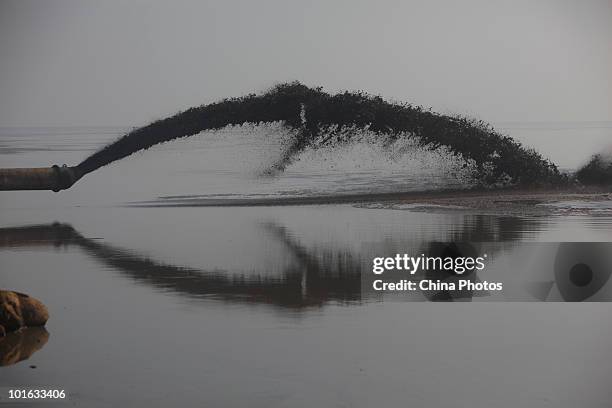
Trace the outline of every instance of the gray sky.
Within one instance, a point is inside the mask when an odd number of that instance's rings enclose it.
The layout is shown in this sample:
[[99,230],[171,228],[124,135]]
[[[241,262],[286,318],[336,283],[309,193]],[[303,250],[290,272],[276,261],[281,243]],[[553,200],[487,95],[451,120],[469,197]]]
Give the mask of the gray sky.
[[267,88],[277,82],[297,79],[308,85],[320,85],[330,91],[362,89],[389,98],[433,107],[437,111],[466,113],[490,121],[559,121],[612,120],[612,4],[609,0],[543,1],[311,1],[134,1],[0,0],[0,126],[140,125],[188,107]]

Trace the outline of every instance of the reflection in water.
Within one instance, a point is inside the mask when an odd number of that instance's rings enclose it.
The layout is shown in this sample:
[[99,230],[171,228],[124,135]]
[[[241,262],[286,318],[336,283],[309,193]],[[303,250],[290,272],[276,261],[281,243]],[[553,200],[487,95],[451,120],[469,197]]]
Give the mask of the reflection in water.
[[451,234],[450,241],[457,242],[508,242],[521,240],[524,236],[526,232],[540,230],[544,221],[544,217],[495,216],[491,215],[473,214],[475,215],[466,215],[464,222],[457,225],[449,226]]
[[[480,254],[473,244],[467,243],[451,243],[431,242],[423,252],[426,256],[439,257],[443,259],[449,258],[456,259],[462,257],[466,257],[477,258]],[[438,280],[444,282],[456,282],[460,279],[467,280],[474,283],[481,282],[477,275],[477,270],[469,271],[460,276],[452,272],[442,269],[440,264],[437,268],[430,269],[424,272],[424,278],[434,281]],[[455,299],[470,300],[475,296],[485,296],[489,293],[485,291],[476,293],[470,289],[463,289],[451,291],[443,290],[424,294],[430,301],[452,301]]]
[[43,348],[49,338],[49,334],[44,327],[29,327],[8,334],[4,337],[0,337],[0,366],[9,366],[30,358],[34,353]]
[[67,224],[55,224],[0,229],[0,246],[6,247],[33,246],[78,246],[99,261],[121,272],[138,282],[185,295],[197,297],[208,296],[236,301],[267,303],[283,307],[299,308],[309,306],[320,305],[328,301],[356,301],[360,299],[360,286],[359,263],[352,260],[350,254],[334,254],[330,251],[323,258],[337,257],[335,265],[322,264],[304,248],[289,238],[284,229],[271,224],[263,226],[285,244],[289,252],[295,256],[297,263],[286,268],[279,278],[255,275],[233,277],[227,271],[219,270],[209,271],[160,263],[143,256],[84,237],[71,226]]
[[[138,282],[171,292],[192,297],[209,297],[231,301],[269,304],[284,308],[300,308],[322,305],[329,302],[359,302],[363,300],[361,273],[363,256],[346,249],[339,249],[328,246],[309,248],[299,242],[285,227],[272,222],[259,224],[270,238],[280,243],[292,261],[282,269],[277,276],[266,276],[259,274],[243,274],[237,276],[221,269],[205,270],[162,263],[129,250],[112,246],[84,236],[68,224],[51,224],[0,229],[0,247],[73,246],[79,247],[92,257]],[[520,237],[516,231],[531,228],[536,220],[511,217],[470,216],[464,224],[450,231],[454,242],[477,241],[511,241]],[[435,242],[415,242],[394,241],[383,245],[390,250],[400,247],[430,248],[426,251],[431,254],[442,244]],[[462,291],[451,296],[443,294],[429,296],[428,300],[470,299],[474,296],[482,296],[487,294]],[[448,272],[443,276],[427,276],[436,279],[449,279]],[[474,273],[471,280],[478,282],[478,277]]]

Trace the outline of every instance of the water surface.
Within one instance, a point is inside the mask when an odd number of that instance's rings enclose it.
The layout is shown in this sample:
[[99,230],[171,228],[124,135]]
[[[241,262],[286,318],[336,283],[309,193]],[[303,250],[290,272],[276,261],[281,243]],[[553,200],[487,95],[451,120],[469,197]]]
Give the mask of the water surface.
[[[248,132],[219,132],[163,145],[92,173],[66,192],[0,192],[0,286],[28,293],[44,301],[51,311],[47,343],[28,359],[0,368],[0,388],[41,386],[67,389],[70,404],[81,406],[157,406],[180,405],[282,407],[405,405],[447,407],[604,407],[609,405],[612,361],[610,303],[491,303],[480,297],[459,298],[450,303],[381,301],[362,291],[360,271],[366,248],[374,244],[391,249],[423,248],[433,242],[465,241],[495,245],[508,257],[537,242],[609,241],[612,217],[606,212],[577,215],[560,211],[544,216],[511,216],[446,210],[414,211],[409,207],[343,204],[269,207],[143,208],[129,206],[136,202],[201,198],[303,197],[319,194],[407,191],[458,183],[444,163],[429,163],[408,154],[395,161],[381,160],[380,151],[355,145],[340,152],[308,153],[284,174],[262,178],[259,171],[278,148],[278,130],[270,129],[253,136]],[[38,129],[2,129],[0,155],[3,168],[75,163],[125,129]],[[542,130],[521,137],[537,145]]]

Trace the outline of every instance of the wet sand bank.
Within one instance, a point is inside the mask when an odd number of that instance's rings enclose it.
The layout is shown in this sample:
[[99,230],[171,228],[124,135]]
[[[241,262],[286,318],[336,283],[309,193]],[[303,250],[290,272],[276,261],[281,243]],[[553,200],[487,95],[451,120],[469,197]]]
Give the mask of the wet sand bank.
[[[565,202],[592,203],[610,203],[610,211],[612,211],[612,187],[577,187],[561,189],[499,189],[445,190],[426,192],[402,192],[367,194],[325,195],[298,197],[257,197],[235,198],[213,198],[203,195],[162,196],[155,200],[127,203],[131,207],[228,207],[285,206],[340,204],[354,204],[359,206],[418,210],[423,209],[430,210],[440,208],[447,210],[474,210],[498,213],[510,213],[549,214],[562,208],[554,204]],[[573,211],[587,211],[588,206],[571,206]]]

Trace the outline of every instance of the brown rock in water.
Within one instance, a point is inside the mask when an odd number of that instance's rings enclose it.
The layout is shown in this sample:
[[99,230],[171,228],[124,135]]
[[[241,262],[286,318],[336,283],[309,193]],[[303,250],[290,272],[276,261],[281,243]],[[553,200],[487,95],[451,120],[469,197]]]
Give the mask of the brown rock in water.
[[6,333],[18,330],[23,327],[27,327],[44,326],[49,318],[49,314],[45,305],[40,301],[25,294],[9,291],[0,290],[0,328],[0,335],[3,331]]

